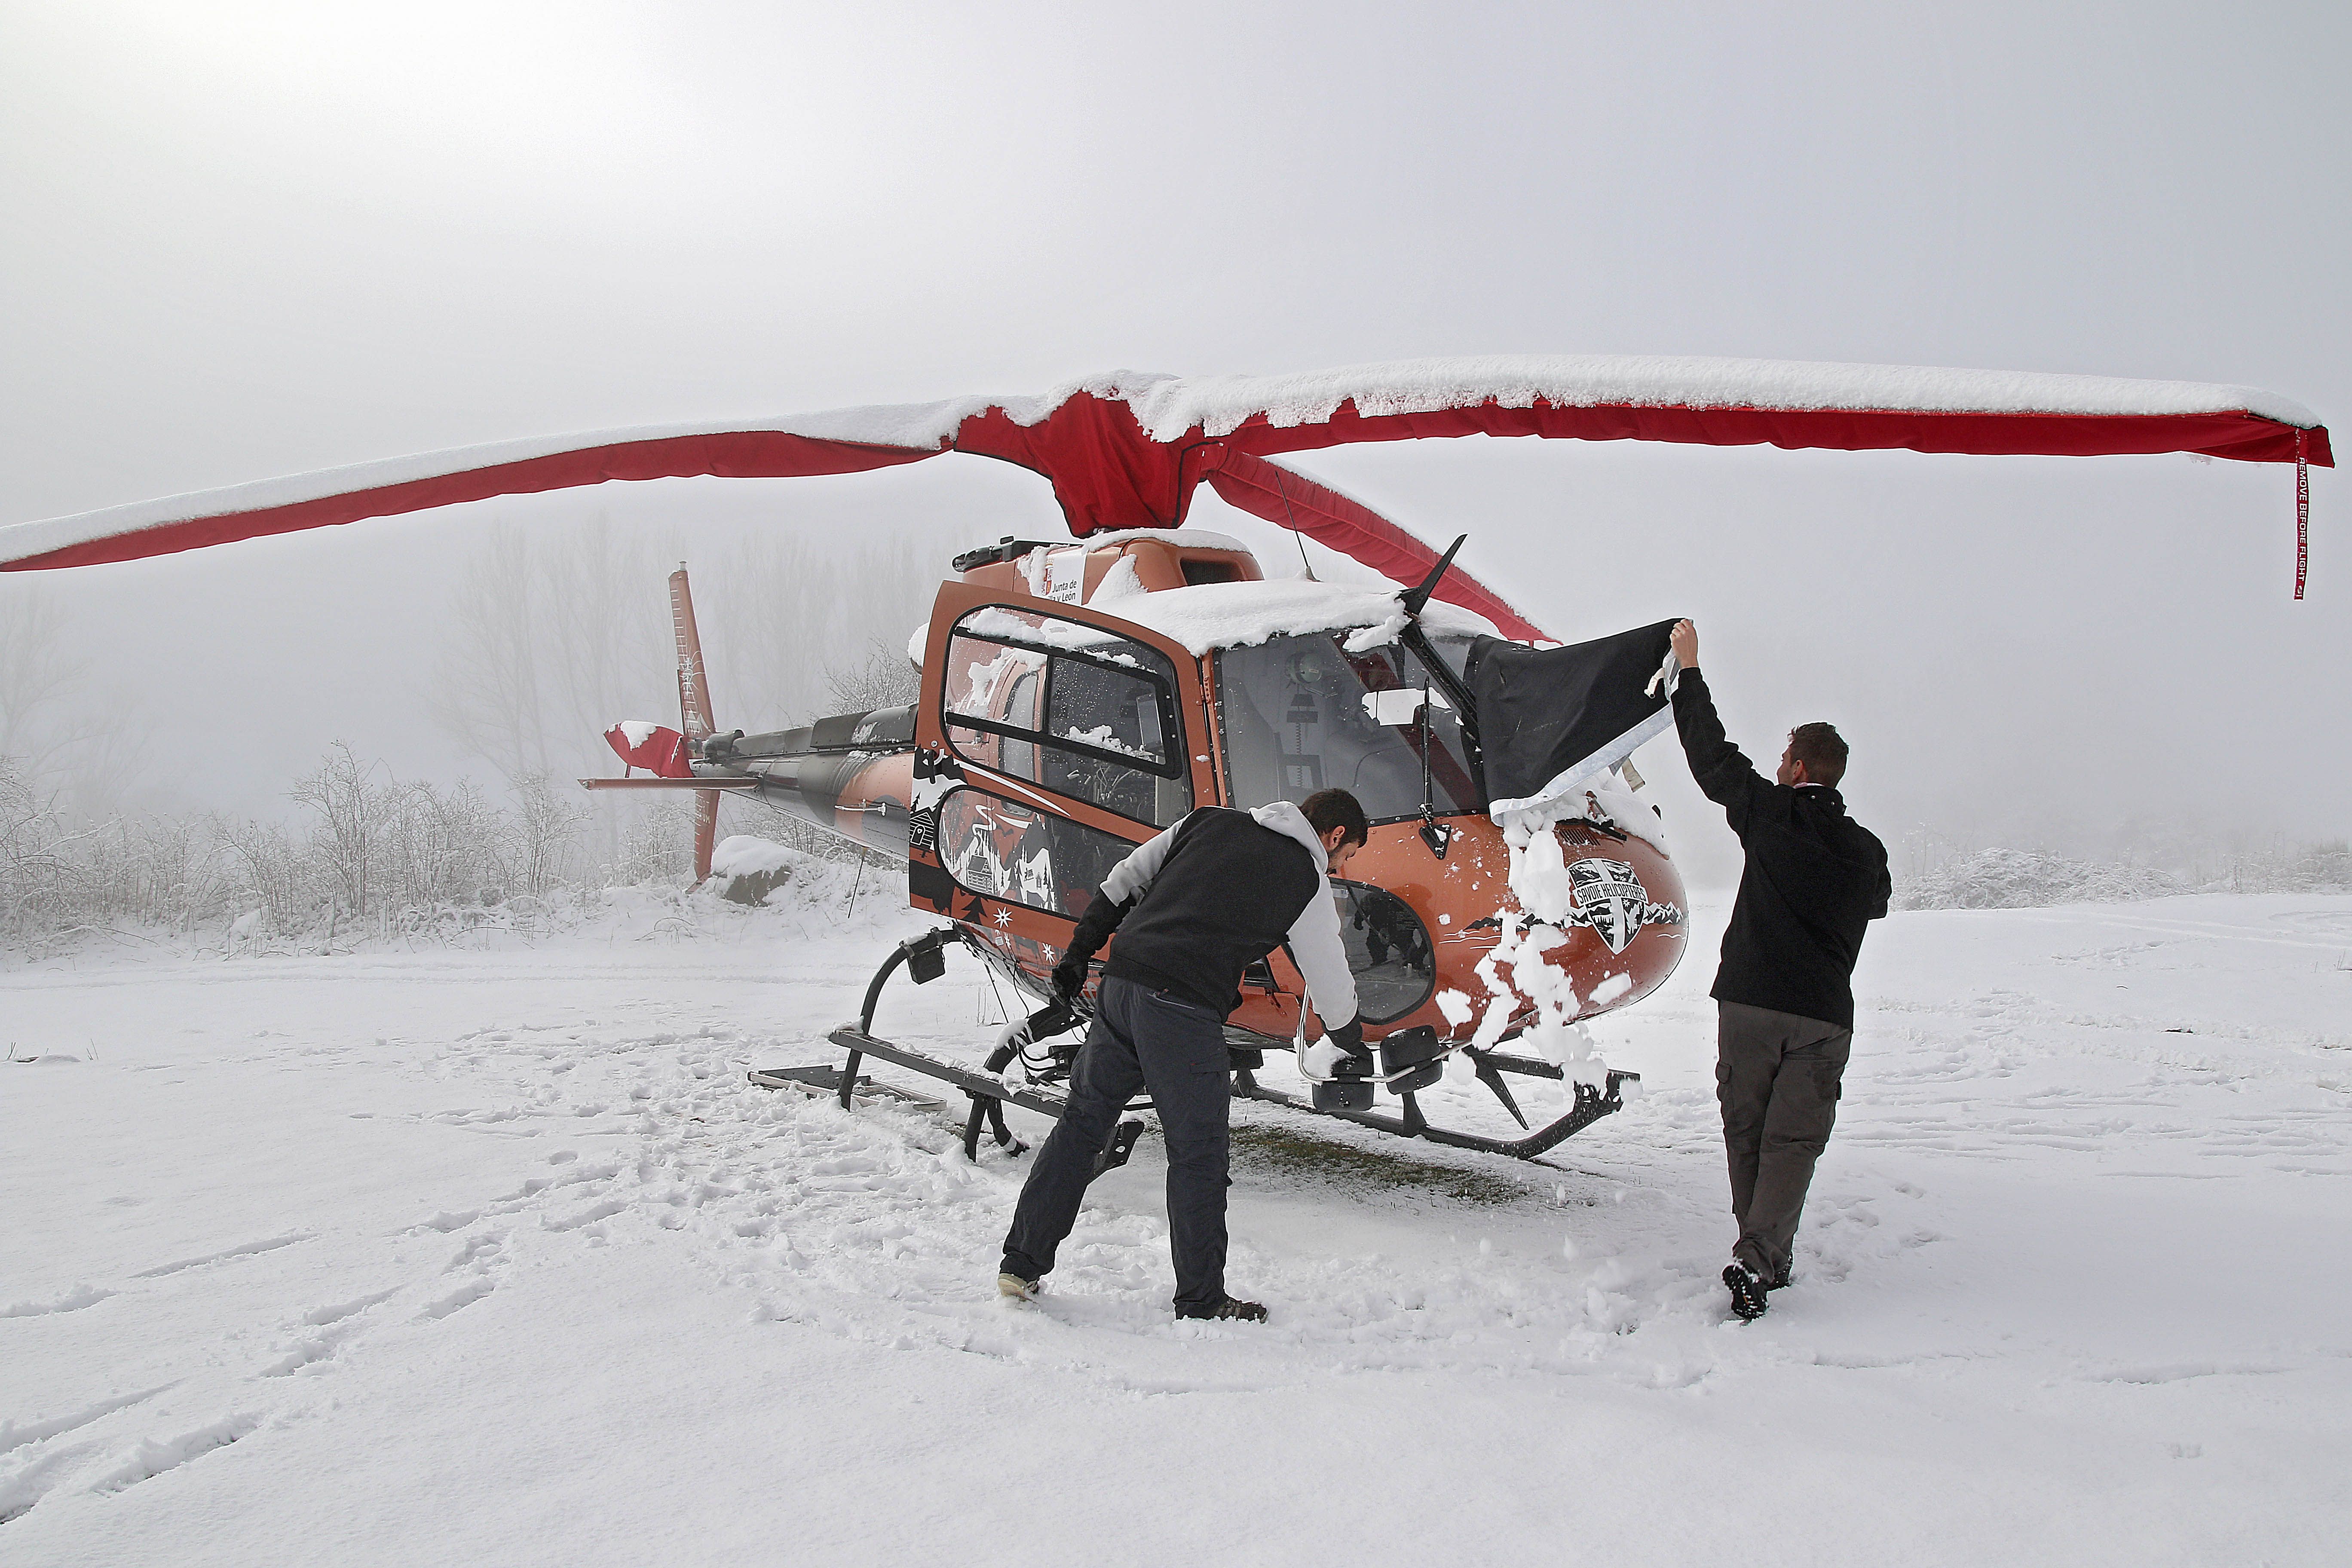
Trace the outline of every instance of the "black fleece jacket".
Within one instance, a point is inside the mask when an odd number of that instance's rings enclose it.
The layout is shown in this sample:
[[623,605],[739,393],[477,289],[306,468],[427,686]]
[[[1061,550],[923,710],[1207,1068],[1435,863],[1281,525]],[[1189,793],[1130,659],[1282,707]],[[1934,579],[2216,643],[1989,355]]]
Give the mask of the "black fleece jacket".
[[1879,839],[1849,817],[1837,789],[1815,785],[1783,786],[1763,777],[1727,739],[1703,677],[1695,669],[1682,672],[1673,700],[1677,728],[1696,780],[1708,798],[1723,807],[1747,858],[1712,994],[1716,999],[1758,1006],[1852,1027],[1853,1009],[1851,978],[1868,922],[1886,914],[1891,889],[1886,850]]
[[[1286,942],[1328,1028],[1353,1027],[1358,1004],[1336,911],[1328,898],[1318,854],[1290,834],[1261,824],[1249,812],[1212,807],[1195,810],[1114,868],[1079,922],[1065,957],[1085,961],[1116,931],[1118,936],[1104,973],[1191,1000],[1223,1018],[1240,1003],[1239,986],[1246,967]],[[1312,836],[1311,826],[1290,806],[1267,808],[1290,815],[1298,834]]]

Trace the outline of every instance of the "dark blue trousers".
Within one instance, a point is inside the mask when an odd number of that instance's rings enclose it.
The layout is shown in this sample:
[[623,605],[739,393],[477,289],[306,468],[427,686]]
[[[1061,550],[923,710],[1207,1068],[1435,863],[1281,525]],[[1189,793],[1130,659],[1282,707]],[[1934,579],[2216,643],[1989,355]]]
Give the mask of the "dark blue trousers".
[[1005,1244],[1005,1266],[1027,1279],[1039,1279],[1053,1268],[1056,1250],[1071,1229],[1098,1155],[1112,1139],[1123,1110],[1139,1089],[1148,1089],[1168,1148],[1167,1202],[1179,1310],[1212,1308],[1224,1298],[1230,1079],[1221,1018],[1207,1008],[1117,977],[1103,979],[1097,1016],[1073,1067],[1067,1109],[1041,1149],[1024,1187]]

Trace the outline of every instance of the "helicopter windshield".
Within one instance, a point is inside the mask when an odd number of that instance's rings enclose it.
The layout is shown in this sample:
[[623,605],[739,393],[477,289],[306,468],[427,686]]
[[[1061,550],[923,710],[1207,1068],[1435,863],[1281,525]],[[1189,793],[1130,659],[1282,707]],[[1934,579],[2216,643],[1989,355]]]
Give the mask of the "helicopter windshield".
[[[1298,803],[1323,787],[1349,789],[1374,822],[1418,817],[1424,797],[1422,722],[1405,711],[1418,706],[1407,700],[1382,706],[1378,717],[1368,710],[1367,693],[1429,690],[1427,794],[1434,813],[1449,816],[1476,810],[1480,803],[1455,712],[1414,654],[1399,643],[1350,654],[1343,646],[1352,633],[1344,631],[1272,638],[1255,647],[1225,648],[1217,654],[1219,703],[1234,804],[1246,808],[1286,799]],[[1454,660],[1441,645],[1440,657]]]

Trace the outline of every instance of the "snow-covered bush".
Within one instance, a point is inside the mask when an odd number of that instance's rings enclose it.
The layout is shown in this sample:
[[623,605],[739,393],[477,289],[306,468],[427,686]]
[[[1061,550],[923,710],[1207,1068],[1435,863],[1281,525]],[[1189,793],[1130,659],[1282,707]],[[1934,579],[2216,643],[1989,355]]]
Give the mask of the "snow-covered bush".
[[2198,890],[2250,893],[2302,892],[2352,893],[2352,845],[2338,840],[2313,845],[2279,847],[2232,858],[2224,872],[2201,883]]
[[601,879],[605,885],[639,886],[664,881],[686,882],[692,878],[693,810],[688,799],[673,797],[653,803],[624,825],[617,854],[602,870]]
[[[0,951],[38,953],[94,932],[165,931],[231,952],[323,950],[362,942],[448,942],[485,929],[530,933],[577,915],[601,889],[638,887],[675,896],[693,881],[691,797],[625,802],[610,808],[619,828],[615,854],[601,865],[587,852],[594,810],[545,773],[521,774],[503,805],[469,782],[445,788],[398,777],[339,743],[287,793],[297,810],[288,822],[234,821],[214,814],[79,821],[26,782],[23,768],[0,756]],[[885,860],[780,813],[761,813],[761,837],[737,836],[727,883],[741,901],[760,904],[780,887],[848,909]]]
[[79,889],[78,857],[57,815],[52,799],[35,793],[12,760],[0,756],[0,941],[14,946],[70,917]]
[[2146,867],[2102,865],[2033,851],[1995,847],[1982,849],[1908,878],[1897,887],[1894,904],[1896,909],[1992,909],[2032,908],[2074,902],[2126,900],[2158,897],[2180,890],[2173,877]]
[[[520,780],[511,806],[500,806],[468,782],[446,789],[420,781],[401,781],[339,744],[288,793],[299,810],[291,823],[234,822],[214,814],[77,822],[25,784],[21,771],[0,758],[0,948],[37,952],[93,930],[164,927],[189,935],[214,927],[231,951],[328,946],[362,938],[437,939],[482,925],[533,928],[582,881],[584,808],[561,797],[543,776]],[[664,826],[677,845],[667,853],[681,884],[687,874],[690,816]]]
[[[520,775],[513,785],[518,805],[509,830],[502,835],[509,851],[507,859],[519,891],[543,898],[573,875],[573,862],[591,813],[586,805],[557,793],[556,783],[542,772]],[[485,846],[496,843],[500,835],[489,834]],[[469,784],[461,786],[476,803]]]

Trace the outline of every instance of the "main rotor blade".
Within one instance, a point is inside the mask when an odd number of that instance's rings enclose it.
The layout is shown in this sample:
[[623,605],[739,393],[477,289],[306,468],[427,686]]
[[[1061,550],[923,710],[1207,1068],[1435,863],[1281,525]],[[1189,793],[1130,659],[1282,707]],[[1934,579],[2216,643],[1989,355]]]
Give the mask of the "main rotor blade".
[[[115,507],[72,516],[0,527],[0,571],[41,570],[145,558],[256,538],[412,512],[504,495],[536,493],[608,481],[687,477],[786,478],[850,473],[919,461],[947,450],[945,436],[933,445],[908,446],[803,435],[785,429],[721,429],[676,432],[637,430],[540,438],[397,458]],[[824,426],[829,417],[814,415],[790,423]],[[893,422],[875,420],[878,429],[896,429]]]
[[1047,478],[1073,533],[1181,524],[1192,490],[1225,453],[1256,458],[1360,442],[1486,436],[1982,454],[2088,455],[2184,451],[2245,461],[2332,467],[2328,433],[2310,411],[2277,395],[2241,386],[1979,370],[1654,356],[1486,356],[1351,366],[1286,375],[1181,378],[1119,372],[1034,395],[835,410],[769,420],[698,423],[540,437],[382,461],[0,528],[0,570],[34,570],[127,560],[473,500],[623,479],[705,475],[779,478],[855,472],[922,460],[950,449],[1014,462]]
[[[1439,562],[1439,552],[1424,542],[1357,501],[1283,466],[1227,447],[1215,459],[1206,477],[1219,497],[1238,509],[1309,537],[1408,586],[1421,583]],[[1433,596],[1486,616],[1508,637],[1523,641],[1556,641],[1456,563],[1437,584]]]

